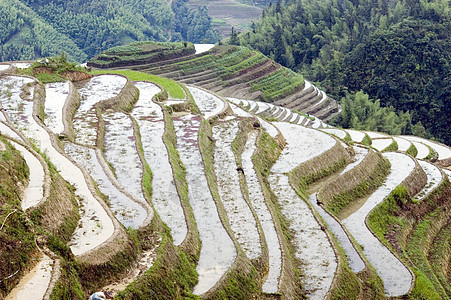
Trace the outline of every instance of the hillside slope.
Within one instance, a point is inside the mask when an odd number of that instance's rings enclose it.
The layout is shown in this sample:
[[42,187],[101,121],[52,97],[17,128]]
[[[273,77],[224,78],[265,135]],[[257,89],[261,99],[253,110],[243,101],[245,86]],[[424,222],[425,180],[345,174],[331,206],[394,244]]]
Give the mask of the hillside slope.
[[246,46],[260,51],[282,65],[298,71],[319,84],[334,98],[339,99],[361,90],[369,95],[372,101],[380,100],[380,104],[385,107],[393,106],[398,113],[410,111],[413,123],[420,122],[426,129],[423,136],[432,137],[451,145],[450,126],[446,119],[449,114],[450,80],[451,65],[450,46],[451,23],[449,5],[449,1],[438,0],[428,1],[407,1],[403,0],[389,1],[334,1],[330,0],[318,1],[304,0],[292,2],[281,2],[266,9],[252,30],[244,33],[229,42]]
[[[332,118],[339,110],[337,103],[309,82],[304,80],[301,75],[281,66],[257,51],[252,51],[245,47],[218,45],[208,51],[196,54],[185,55],[189,52],[179,52],[175,54],[162,50],[148,54],[141,49],[135,49],[132,56],[126,46],[111,49],[88,61],[88,66],[105,69],[121,67],[166,77],[189,84],[195,84],[225,96],[246,99],[256,99],[268,102],[276,102],[287,107],[317,116],[325,120]],[[131,48],[139,44],[130,44]]]
[[[260,299],[384,299],[396,297],[414,299],[449,299],[450,209],[451,148],[422,138],[332,127],[318,118],[267,102],[234,98],[224,98],[206,89],[150,74],[131,70],[96,70],[87,75],[85,69],[75,68],[61,57],[37,62],[24,71],[13,67],[14,62],[0,64],[0,136],[0,240],[0,258],[7,259],[0,267],[0,296],[33,295],[45,299],[87,299],[94,291],[109,290],[117,299]],[[224,47],[236,55],[245,54],[253,60],[260,55],[245,48]],[[106,58],[140,49],[139,44],[134,47],[118,47],[107,53]],[[50,62],[55,62],[40,79],[57,82],[42,83],[33,75]],[[243,67],[238,63],[216,70],[223,75]],[[187,48],[182,44],[173,46],[171,55]],[[146,45],[151,59],[157,44]],[[62,75],[83,80],[72,82],[62,80]],[[302,84],[311,91],[315,87],[306,81]],[[223,54],[220,48],[212,51],[208,55]],[[174,67],[178,58],[168,57]]]
[[192,10],[182,1],[169,3],[164,0],[140,1],[136,0],[92,1],[56,1],[52,0],[46,1],[7,0],[0,3],[0,26],[2,33],[0,40],[0,61],[17,60],[27,60],[57,55],[64,51],[74,61],[83,62],[102,51],[114,46],[126,44],[135,41],[170,41],[217,42],[219,37],[211,26],[211,19],[204,8]]

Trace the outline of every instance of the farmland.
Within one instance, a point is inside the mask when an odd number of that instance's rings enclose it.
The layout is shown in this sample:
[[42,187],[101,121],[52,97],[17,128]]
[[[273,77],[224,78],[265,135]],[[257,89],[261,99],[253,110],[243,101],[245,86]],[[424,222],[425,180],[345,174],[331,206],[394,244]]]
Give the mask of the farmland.
[[[134,65],[130,71],[123,68],[94,70],[79,80],[45,84],[8,63],[0,72],[0,227],[0,298],[15,299],[31,294],[30,299],[85,299],[95,291],[110,290],[117,299],[177,299],[188,298],[219,299],[383,299],[391,297],[406,297],[414,299],[449,299],[450,164],[451,150],[445,145],[415,137],[337,128],[327,123],[335,102],[300,75],[276,65],[264,56],[241,47],[217,46],[202,53],[192,53]],[[120,53],[124,48],[108,52]]]

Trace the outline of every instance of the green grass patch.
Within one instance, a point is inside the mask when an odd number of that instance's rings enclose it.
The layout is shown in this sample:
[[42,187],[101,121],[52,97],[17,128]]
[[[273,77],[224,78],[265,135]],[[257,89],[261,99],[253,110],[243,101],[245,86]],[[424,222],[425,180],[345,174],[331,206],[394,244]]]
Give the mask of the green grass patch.
[[[442,271],[435,272],[437,266],[432,265],[425,253],[431,251],[428,239],[433,226],[432,224],[439,222],[438,216],[441,214],[446,218],[446,207],[440,206],[449,194],[449,187],[445,186],[449,183],[444,183],[434,192],[420,203],[413,203],[409,196],[407,188],[403,185],[398,185],[386,199],[370,213],[367,220],[369,225],[382,242],[392,249],[392,245],[385,238],[387,233],[395,228],[398,233],[408,227],[411,222],[413,222],[413,231],[406,241],[401,240],[398,244],[401,248],[403,259],[409,261],[416,276],[413,289],[409,294],[409,299],[443,299],[447,298],[448,293],[440,281],[444,282],[446,287],[449,285],[446,279],[443,275]],[[405,216],[405,210],[409,210],[409,214]],[[413,206],[417,206],[416,210]]]
[[38,80],[44,84],[48,83],[59,82],[63,82],[67,80],[61,76],[57,74],[51,73],[53,74],[45,73],[41,73],[36,75],[35,76]]
[[438,153],[431,147],[430,146],[425,144],[425,145],[429,150],[429,154],[423,159],[427,160],[430,160],[438,157]]
[[[327,210],[336,216],[340,214],[344,208],[357,199],[366,195],[376,190],[380,186],[381,186],[390,171],[390,165],[389,161],[381,157],[374,168],[368,176],[368,178],[358,183],[355,187],[351,189],[338,194],[334,195],[331,200],[327,199],[323,199],[327,202],[326,206]],[[374,155],[378,155],[375,152]],[[354,172],[352,170],[348,172]],[[346,176],[346,173],[343,175]]]
[[361,142],[362,144],[367,146],[371,146],[372,142],[372,141],[369,135],[365,133],[365,135]]
[[418,151],[416,147],[412,142],[411,145],[407,150],[406,153],[412,156],[412,157],[416,157],[418,153]]
[[153,82],[162,86],[164,90],[168,92],[169,96],[172,98],[185,99],[185,94],[181,86],[173,80],[154,75],[137,71],[125,70],[94,70],[90,73],[93,75],[105,74],[107,73],[114,74],[118,74],[126,76],[133,81],[148,81]]
[[172,243],[172,238],[166,225],[163,224],[157,214],[152,221],[151,227],[153,232],[159,232],[162,239],[157,251],[157,257],[151,268],[142,276],[132,283],[124,290],[117,295],[116,299],[196,299],[200,298],[190,292],[197,282],[198,275],[195,269],[195,265],[191,263],[185,254],[177,249]]
[[[315,119],[314,117],[307,114],[301,112],[297,110],[294,110],[292,111],[300,115],[305,117],[306,118],[311,120],[314,121]],[[350,139],[350,136],[349,137]]]
[[397,142],[393,139],[392,139],[393,141],[389,146],[382,150],[384,151],[381,152],[387,152],[394,151],[398,150],[398,146]]

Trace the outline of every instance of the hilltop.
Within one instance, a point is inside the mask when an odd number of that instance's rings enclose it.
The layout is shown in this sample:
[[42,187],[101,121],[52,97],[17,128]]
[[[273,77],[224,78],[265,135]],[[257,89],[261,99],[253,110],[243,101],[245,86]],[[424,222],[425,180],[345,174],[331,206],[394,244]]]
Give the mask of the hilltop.
[[[85,299],[95,291],[107,289],[119,299],[153,298],[160,299],[253,299],[383,299],[393,297],[440,299],[450,298],[449,258],[451,149],[443,144],[409,135],[397,135],[333,127],[317,117],[277,105],[290,97],[263,98],[266,90],[246,91],[258,100],[222,96],[208,89],[199,78],[210,75],[202,67],[220,60],[208,60],[208,56],[218,56],[226,62],[237,56],[247,64],[233,63],[213,66],[211,86],[221,92],[228,80],[251,85],[240,71],[270,65],[277,66],[268,78],[282,68],[264,56],[243,47],[219,46],[202,53],[192,53],[195,46],[183,43],[158,47],[140,44],[111,49],[92,62],[105,65],[116,63],[118,69],[88,71],[67,62],[64,56],[31,62],[0,63],[0,205],[0,279],[0,297],[59,299]],[[136,68],[160,70],[185,82],[134,70],[119,69],[137,52],[146,51]],[[307,81],[301,80],[298,88],[326,95]],[[170,50],[156,62],[154,49]],[[301,78],[287,70],[284,82]]]
[[[216,45],[207,51],[199,52],[189,51],[190,44],[170,44],[149,43],[133,43],[128,46],[122,46],[110,49],[88,61],[87,66],[103,69],[113,69],[118,68],[129,69],[161,76],[189,84],[194,84],[228,97],[256,100],[283,105],[301,112],[314,115],[326,121],[330,119],[338,113],[339,107],[335,100],[328,97],[325,92],[318,89],[299,74],[276,63],[258,51],[252,51],[248,48],[230,45]],[[151,47],[156,47],[152,52],[141,49],[141,47]],[[168,49],[173,46],[178,49]]]

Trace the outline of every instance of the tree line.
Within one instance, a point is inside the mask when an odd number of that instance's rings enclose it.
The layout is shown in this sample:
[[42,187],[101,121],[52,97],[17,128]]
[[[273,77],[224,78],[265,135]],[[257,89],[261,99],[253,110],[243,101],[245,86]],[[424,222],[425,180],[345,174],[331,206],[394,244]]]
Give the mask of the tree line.
[[192,11],[185,0],[174,0],[171,5],[165,0],[113,0],[107,1],[63,0],[6,0],[0,2],[0,57],[1,61],[29,59],[56,55],[63,51],[67,53],[69,58],[80,62],[92,57],[109,48],[130,43],[134,41],[186,41],[216,43],[219,39],[219,35],[212,29],[211,20],[204,6]]
[[[295,0],[277,1],[262,12],[262,19],[252,24],[251,31],[234,35],[228,42],[252,47],[264,53],[283,65],[302,73],[307,78],[315,82],[335,99],[354,99],[360,90],[368,95],[368,99],[374,103],[379,100],[379,108],[392,106],[398,118],[409,112],[411,125],[406,126],[406,133],[411,133],[413,128],[425,126],[425,131],[417,130],[427,137],[434,137],[451,145],[451,130],[447,117],[451,112],[451,106],[449,102],[451,89],[450,81],[451,29],[449,0],[422,1],[418,0],[323,0],[319,1],[307,0],[296,1]],[[341,117],[336,120],[337,124],[346,119]]]

